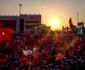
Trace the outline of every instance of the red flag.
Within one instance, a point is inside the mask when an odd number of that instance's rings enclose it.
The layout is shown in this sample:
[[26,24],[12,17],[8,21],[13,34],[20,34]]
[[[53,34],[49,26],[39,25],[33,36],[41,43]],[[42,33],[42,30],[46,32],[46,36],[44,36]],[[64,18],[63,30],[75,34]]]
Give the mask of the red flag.
[[70,18],[69,21],[70,26],[73,26],[72,18]]
[[77,51],[80,51],[81,50],[81,46],[79,44],[77,47]]
[[72,18],[69,19],[69,24],[72,30],[76,28],[76,27],[77,26],[73,25]]
[[4,24],[0,22],[0,27],[4,26],[2,25]]
[[63,60],[64,59],[64,55],[62,53],[58,53],[58,55],[57,55],[55,60]]
[[9,40],[10,41],[12,37],[13,33],[13,29],[9,28],[0,28],[0,38],[2,39],[3,38],[5,40]]

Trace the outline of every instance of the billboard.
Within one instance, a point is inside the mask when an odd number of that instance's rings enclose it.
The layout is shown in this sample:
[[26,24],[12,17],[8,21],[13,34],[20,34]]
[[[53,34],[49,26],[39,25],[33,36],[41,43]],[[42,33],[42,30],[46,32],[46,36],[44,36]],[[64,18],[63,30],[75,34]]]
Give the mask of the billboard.
[[79,22],[78,25],[78,31],[77,31],[79,35],[83,35],[84,33],[84,22]]

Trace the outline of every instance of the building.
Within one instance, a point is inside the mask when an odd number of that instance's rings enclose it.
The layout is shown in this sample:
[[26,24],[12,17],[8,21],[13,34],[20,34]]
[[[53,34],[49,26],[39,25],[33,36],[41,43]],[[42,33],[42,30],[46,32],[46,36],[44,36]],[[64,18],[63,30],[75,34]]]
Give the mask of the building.
[[79,35],[83,35],[84,33],[84,22],[79,22],[78,25],[77,32]]
[[[34,31],[39,30],[39,26],[41,25],[41,16],[39,13],[38,15],[36,14],[32,15],[34,14],[28,14],[30,15],[26,14],[22,14],[19,16],[9,16],[11,15],[7,16],[6,15],[4,16],[0,16],[0,23],[3,23],[3,27],[6,28],[14,28],[12,29],[16,32],[14,33],[19,33],[23,32],[27,33],[26,32]],[[39,31],[37,31],[37,32],[38,32]]]

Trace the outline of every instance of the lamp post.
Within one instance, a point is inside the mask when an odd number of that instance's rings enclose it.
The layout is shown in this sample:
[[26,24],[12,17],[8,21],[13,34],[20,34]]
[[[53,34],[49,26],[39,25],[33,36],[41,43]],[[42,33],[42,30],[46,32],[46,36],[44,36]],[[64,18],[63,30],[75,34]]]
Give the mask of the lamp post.
[[[22,4],[19,4],[19,18],[20,20],[21,10]],[[19,34],[20,32],[20,21],[18,21],[19,22],[18,25],[18,29],[17,27]]]
[[20,9],[19,10],[19,15],[21,15],[21,10],[22,4],[19,4]]
[[77,13],[77,24],[79,21],[79,13]]

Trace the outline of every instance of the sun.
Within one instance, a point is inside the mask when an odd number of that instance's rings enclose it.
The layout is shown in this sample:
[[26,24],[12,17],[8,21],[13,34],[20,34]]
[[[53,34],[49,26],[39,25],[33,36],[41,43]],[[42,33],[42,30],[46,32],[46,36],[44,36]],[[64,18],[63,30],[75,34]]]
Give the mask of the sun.
[[54,19],[53,18],[50,22],[50,24],[52,27],[56,27],[57,25],[57,21]]
[[50,25],[52,30],[56,30],[60,28],[60,20],[56,18],[53,18],[49,19],[49,27]]

